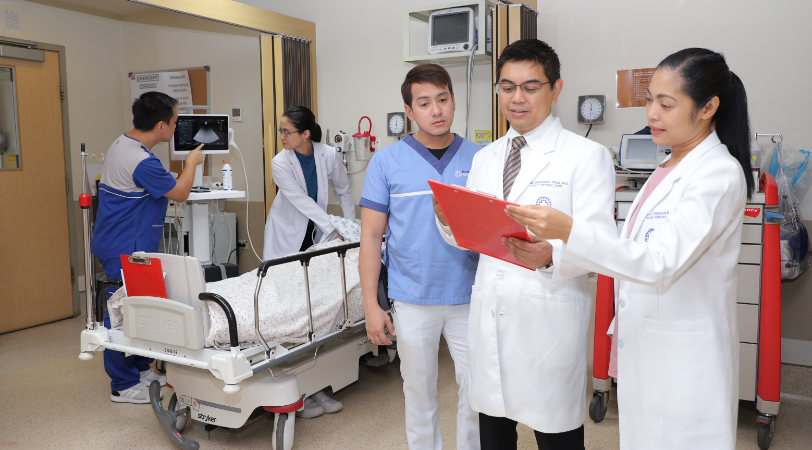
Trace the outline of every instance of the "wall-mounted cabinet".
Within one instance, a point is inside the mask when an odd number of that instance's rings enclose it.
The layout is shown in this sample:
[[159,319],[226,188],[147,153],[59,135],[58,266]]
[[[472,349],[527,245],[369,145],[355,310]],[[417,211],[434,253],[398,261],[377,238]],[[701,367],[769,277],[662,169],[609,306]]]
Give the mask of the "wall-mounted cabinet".
[[429,54],[429,17],[435,11],[453,8],[470,8],[474,9],[477,48],[474,54],[474,64],[491,63],[491,30],[489,8],[493,7],[494,3],[486,0],[478,2],[465,1],[446,3],[427,10],[407,10],[404,15],[404,61],[415,65],[430,62],[447,66],[452,65],[467,65],[471,51],[458,51],[446,53]]

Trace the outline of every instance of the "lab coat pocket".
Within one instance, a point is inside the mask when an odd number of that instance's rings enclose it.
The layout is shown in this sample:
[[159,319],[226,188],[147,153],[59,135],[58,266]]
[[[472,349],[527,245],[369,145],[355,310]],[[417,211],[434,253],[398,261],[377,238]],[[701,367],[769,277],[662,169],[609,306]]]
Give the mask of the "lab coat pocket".
[[562,370],[573,370],[575,362],[582,358],[585,362],[586,346],[586,329],[588,318],[584,317],[575,297],[550,295],[523,290],[518,298],[504,298],[498,311],[500,324],[500,348],[520,349],[525,359],[532,362],[532,366],[546,372],[554,372]]
[[[648,319],[642,319],[642,332],[639,339],[626,343],[627,351],[636,345],[640,347],[640,358],[633,367],[626,366],[626,370],[639,371],[639,399],[642,403],[641,409],[656,414],[653,432],[661,443],[669,442],[673,437],[689,434],[695,425],[693,414],[711,398],[718,394],[707,381],[713,378],[712,369],[713,347],[710,334],[710,321],[664,321]],[[618,376],[623,379],[623,368]]]
[[552,207],[569,215],[572,215],[572,197],[570,185],[566,182],[548,181],[538,187],[531,187],[526,194],[522,196],[520,204],[531,204]]
[[422,285],[420,255],[419,251],[401,251],[395,250],[391,247],[388,247],[389,257],[389,265],[390,275],[388,280],[390,290],[398,291],[414,297],[422,297]]

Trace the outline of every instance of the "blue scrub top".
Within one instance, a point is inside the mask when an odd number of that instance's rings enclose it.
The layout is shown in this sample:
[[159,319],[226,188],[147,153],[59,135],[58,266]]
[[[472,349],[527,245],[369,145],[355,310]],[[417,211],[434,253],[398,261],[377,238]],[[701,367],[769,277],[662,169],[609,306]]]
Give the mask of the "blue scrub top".
[[99,191],[99,205],[95,224],[92,247],[92,252],[100,258],[117,258],[121,255],[131,255],[134,251],[157,252],[163,230],[166,214],[167,198],[163,196],[176,186],[176,181],[155,156],[137,140],[124,134],[115,141],[108,151],[105,159]]
[[360,206],[387,214],[386,250],[385,261],[388,271],[388,289],[389,297],[402,302],[419,305],[449,305],[469,303],[479,256],[477,253],[452,247],[443,240],[436,226],[429,180],[465,186],[475,153],[480,149],[478,145],[455,135],[454,141],[440,160],[410,134],[405,138],[376,152],[367,169]]

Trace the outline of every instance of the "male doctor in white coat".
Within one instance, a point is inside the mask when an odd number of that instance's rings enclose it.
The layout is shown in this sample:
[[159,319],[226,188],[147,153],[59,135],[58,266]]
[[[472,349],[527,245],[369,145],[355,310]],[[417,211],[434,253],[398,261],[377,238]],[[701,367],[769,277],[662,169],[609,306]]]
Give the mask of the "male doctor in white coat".
[[[534,429],[539,450],[584,450],[587,331],[591,302],[587,271],[561,262],[564,245],[560,240],[546,241],[534,238],[529,242],[511,238],[502,242],[526,266],[538,268],[533,271],[481,254],[471,299],[469,331],[470,404],[480,415],[481,450],[517,448],[516,424],[520,422]],[[519,40],[505,48],[497,63],[497,90],[500,109],[512,126],[507,134],[477,153],[466,186],[521,205],[544,204],[578,217],[582,220],[618,233],[613,221],[614,173],[610,155],[605,147],[563,129],[559,120],[550,114],[564,85],[560,77],[560,62],[554,50],[541,40]],[[456,245],[453,235],[435,201],[438,227],[447,243]]]

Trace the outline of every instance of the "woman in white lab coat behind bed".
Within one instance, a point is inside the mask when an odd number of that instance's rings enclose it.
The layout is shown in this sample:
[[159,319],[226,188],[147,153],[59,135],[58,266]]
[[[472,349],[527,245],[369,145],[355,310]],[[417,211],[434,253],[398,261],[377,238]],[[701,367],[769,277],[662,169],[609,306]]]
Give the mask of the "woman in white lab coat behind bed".
[[[328,182],[332,182],[333,189],[338,196],[343,215],[346,219],[355,220],[355,212],[346,169],[333,148],[320,143],[322,133],[313,113],[306,107],[297,106],[286,111],[281,118],[279,132],[284,150],[274,157],[271,164],[273,179],[279,189],[268,215],[265,229],[263,259],[268,260],[305,250],[315,243],[328,241],[335,230],[331,223],[326,212],[328,200]],[[328,397],[324,392],[318,392],[305,400],[304,410],[296,412],[298,417],[308,418],[317,417],[325,412],[332,413],[343,409],[341,403]]]
[[653,138],[658,145],[672,146],[671,157],[655,170],[632,206],[631,216],[619,237],[545,206],[509,207],[508,214],[541,238],[566,241],[561,261],[617,278],[615,342],[621,450],[683,449],[734,450],[738,407],[738,333],[736,315],[737,266],[745,202],[754,185],[749,160],[750,144],[746,94],[740,79],[730,71],[722,54],[703,49],[686,49],[669,56],[658,65],[649,87],[646,111]]
[[268,260],[305,250],[313,244],[327,241],[335,230],[326,214],[328,199],[328,182],[332,181],[333,189],[338,196],[343,217],[355,221],[355,209],[352,198],[346,169],[332,147],[319,143],[322,135],[321,128],[315,121],[315,116],[308,108],[297,106],[286,111],[280,119],[279,132],[284,150],[275,156],[271,162],[273,178],[279,190],[270,210],[266,221],[263,259]]

